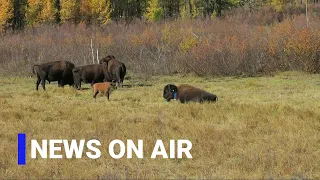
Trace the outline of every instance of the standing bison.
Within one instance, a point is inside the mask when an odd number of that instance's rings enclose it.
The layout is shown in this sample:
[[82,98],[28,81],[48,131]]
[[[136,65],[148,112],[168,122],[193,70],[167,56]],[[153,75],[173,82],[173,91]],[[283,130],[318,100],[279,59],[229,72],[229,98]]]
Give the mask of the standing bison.
[[74,68],[73,70],[74,84],[75,88],[80,89],[81,87],[81,82],[87,83],[91,83],[92,86],[95,83],[102,82],[106,80],[109,80],[108,75],[108,71],[106,62],[102,64],[96,64],[81,66]]
[[108,81],[116,81],[117,87],[119,86],[122,87],[123,85],[123,81],[126,74],[126,68],[125,64],[115,59],[115,57],[111,55],[108,56],[104,58],[99,61],[100,64],[107,63],[108,69],[108,77],[109,77]]
[[189,85],[183,84],[185,85],[176,86],[172,84],[169,84],[164,87],[163,97],[169,102],[172,99],[178,100],[182,103],[191,102],[201,102],[199,103],[208,102],[214,102],[217,100],[217,96],[215,95],[195,87]]
[[59,87],[63,87],[64,85],[69,84],[70,86],[74,84],[72,70],[74,69],[75,65],[72,63],[68,61],[56,61],[54,62],[50,62],[38,65],[34,65],[32,71],[33,69],[33,75],[34,73],[37,77],[36,88],[37,91],[40,83],[40,81],[44,91],[45,89],[45,82],[46,80],[50,82],[54,81],[58,81],[58,85]]

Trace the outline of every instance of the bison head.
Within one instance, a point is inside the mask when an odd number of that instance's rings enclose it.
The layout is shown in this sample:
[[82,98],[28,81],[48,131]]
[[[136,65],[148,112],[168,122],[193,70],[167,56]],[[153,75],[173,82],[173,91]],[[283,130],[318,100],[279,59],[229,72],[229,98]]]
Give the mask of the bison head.
[[165,86],[164,89],[163,96],[168,102],[172,99],[177,99],[177,96],[178,90],[177,86],[176,86],[172,84],[169,84]]
[[99,60],[99,64],[103,64],[103,62],[109,63],[108,62],[111,60],[116,58],[112,55],[107,55],[109,56],[102,58],[104,59]]

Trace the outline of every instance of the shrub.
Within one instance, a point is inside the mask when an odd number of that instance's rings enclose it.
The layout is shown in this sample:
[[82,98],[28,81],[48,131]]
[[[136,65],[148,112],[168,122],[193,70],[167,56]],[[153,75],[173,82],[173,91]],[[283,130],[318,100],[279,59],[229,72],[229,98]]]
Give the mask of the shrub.
[[111,54],[121,61],[126,63],[128,71],[136,75],[169,75],[175,73],[192,73],[200,75],[223,76],[232,76],[236,75],[255,76],[261,74],[268,74],[276,71],[297,70],[314,73],[319,71],[320,28],[320,19],[310,17],[310,26],[306,28],[305,16],[301,15],[286,19],[281,22],[270,25],[265,25],[245,22],[241,22],[233,16],[204,20],[197,19],[189,20],[179,20],[155,23],[142,21],[138,21],[130,25],[119,23],[110,23],[101,27],[87,26],[82,23],[78,25],[64,24],[60,26],[44,25],[17,33],[4,33],[0,34],[2,40],[0,44],[0,75],[30,75],[33,64],[59,60],[67,60],[73,62],[76,66],[93,63],[90,41],[93,40],[94,54],[99,50],[99,58]]

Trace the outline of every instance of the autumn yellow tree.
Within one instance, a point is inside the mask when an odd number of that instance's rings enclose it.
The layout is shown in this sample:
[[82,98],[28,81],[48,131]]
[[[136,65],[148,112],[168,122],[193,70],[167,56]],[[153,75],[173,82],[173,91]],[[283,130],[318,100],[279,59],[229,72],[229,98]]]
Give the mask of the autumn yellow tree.
[[0,0],[0,31],[2,31],[8,24],[8,20],[13,17],[13,10],[12,1],[10,0]]
[[42,0],[28,0],[27,3],[26,15],[26,21],[29,26],[33,26],[38,23],[40,22],[40,12],[42,11],[42,7],[43,5]]
[[182,0],[180,3],[180,15],[182,19],[187,19],[191,18],[191,13],[190,0]]
[[26,20],[28,25],[30,26],[34,26],[35,24],[42,23],[52,23],[56,21],[56,16],[58,9],[54,6],[54,2],[56,1],[50,0],[28,0],[28,4],[26,12]]
[[194,18],[198,15],[197,8],[195,4],[195,0],[182,0],[180,3],[180,15],[182,19],[189,18]]
[[40,15],[40,20],[43,22],[54,22],[55,18],[56,11],[58,11],[54,8],[53,1],[51,0],[43,0],[42,3],[42,9]]
[[271,0],[271,4],[277,12],[282,12],[286,3],[286,0]]
[[150,21],[158,21],[162,19],[163,15],[163,10],[159,5],[159,1],[157,0],[150,0],[148,4],[147,11],[145,14],[145,17]]
[[104,24],[106,24],[110,22],[111,20],[111,15],[112,11],[111,4],[111,0],[107,0],[106,7],[102,13],[102,19]]
[[79,23],[80,19],[81,19],[80,14],[80,0],[65,0],[61,1],[61,12],[60,10],[61,20],[64,22],[69,21],[73,21],[75,23]]
[[193,18],[197,17],[198,15],[198,10],[196,6],[195,0],[190,0],[191,9],[192,17]]
[[86,21],[89,23],[101,24],[102,23],[107,23],[110,21],[111,7],[111,0],[84,0],[82,1],[81,2],[81,8],[80,6],[81,13]]

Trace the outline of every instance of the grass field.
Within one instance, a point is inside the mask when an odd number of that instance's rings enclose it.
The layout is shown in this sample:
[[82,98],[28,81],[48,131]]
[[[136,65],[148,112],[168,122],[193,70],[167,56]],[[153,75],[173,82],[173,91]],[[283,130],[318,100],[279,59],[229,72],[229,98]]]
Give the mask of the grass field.
[[[226,77],[222,78],[203,78],[191,76],[157,77],[141,81],[137,79],[124,82],[134,86],[116,90],[111,95],[109,103],[104,97],[98,95],[97,102],[93,100],[92,93],[89,89],[78,91],[69,87],[58,88],[56,82],[47,86],[47,91],[35,91],[35,78],[24,78],[0,77],[0,144],[0,178],[74,178],[91,179],[102,178],[106,179],[125,178],[131,179],[170,178],[203,178],[320,178],[320,74],[314,75],[295,72],[284,72],[271,77],[243,78]],[[60,160],[46,159],[30,159],[30,143],[28,143],[27,166],[17,166],[17,142],[16,137],[18,132],[26,132],[29,139],[98,139],[103,143],[102,156],[96,160],[92,160],[85,157],[81,159],[64,159]],[[169,83],[181,84],[187,83],[204,89],[215,94],[219,97],[218,103],[208,104],[201,104],[197,103],[181,104],[175,101],[168,103],[162,98],[163,86]],[[167,146],[170,139],[188,139],[194,144],[191,153],[194,159],[151,159],[150,155],[157,138],[165,141]],[[144,139],[145,159],[136,158],[115,160],[109,156],[107,150],[109,142],[115,139],[120,139],[124,141],[128,139]]]

